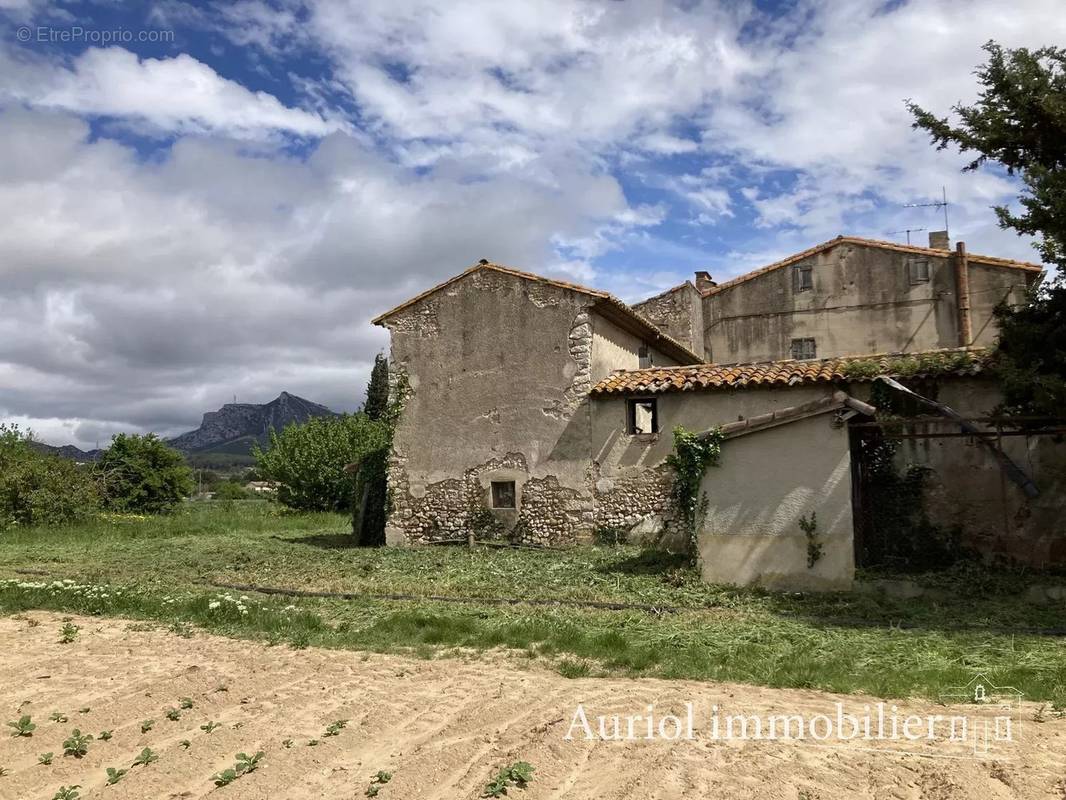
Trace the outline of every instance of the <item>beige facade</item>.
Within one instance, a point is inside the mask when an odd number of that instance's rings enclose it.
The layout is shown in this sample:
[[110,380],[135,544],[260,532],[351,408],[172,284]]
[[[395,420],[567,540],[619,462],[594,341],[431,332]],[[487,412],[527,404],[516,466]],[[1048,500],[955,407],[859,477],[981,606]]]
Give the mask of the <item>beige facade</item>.
[[589,482],[590,420],[588,394],[594,382],[617,369],[636,369],[644,358],[655,364],[693,363],[698,359],[607,295],[488,264],[480,265],[379,318],[391,332],[391,372],[406,382],[409,395],[394,438],[389,477],[392,508],[385,533],[388,543],[405,544],[462,537],[479,525],[484,533],[498,531],[530,543],[569,543],[594,529],[594,504]]
[[[954,251],[903,246],[842,237],[773,265],[706,290],[701,311],[704,328],[703,353],[707,361],[725,364],[798,358],[822,358],[882,353],[911,353],[963,346],[988,346],[996,340],[992,310],[1001,302],[1016,305],[1023,302],[1027,290],[1040,275],[1040,267]],[[970,335],[964,336],[960,324],[959,264],[964,257],[968,277],[964,303],[968,308]]]

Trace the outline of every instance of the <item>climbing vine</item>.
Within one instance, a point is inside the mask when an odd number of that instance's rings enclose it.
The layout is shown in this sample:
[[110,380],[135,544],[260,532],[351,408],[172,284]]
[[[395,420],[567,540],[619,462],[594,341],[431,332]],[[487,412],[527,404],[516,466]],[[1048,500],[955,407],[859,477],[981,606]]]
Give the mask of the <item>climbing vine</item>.
[[700,491],[702,480],[709,466],[718,466],[721,453],[721,446],[724,436],[719,427],[704,433],[695,433],[677,425],[674,430],[674,451],[666,460],[676,473],[673,492],[680,526],[686,535],[690,556],[694,559],[697,553],[697,538],[699,525],[706,513],[708,502],[706,495]]

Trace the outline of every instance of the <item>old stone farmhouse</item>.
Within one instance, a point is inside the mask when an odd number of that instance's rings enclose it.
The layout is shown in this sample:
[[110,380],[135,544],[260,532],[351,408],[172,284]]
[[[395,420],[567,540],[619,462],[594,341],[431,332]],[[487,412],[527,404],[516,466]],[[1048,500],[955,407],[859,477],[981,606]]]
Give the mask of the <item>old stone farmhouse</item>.
[[[502,534],[525,543],[565,545],[607,530],[670,543],[678,534],[672,501],[671,432],[678,425],[697,432],[721,426],[726,435],[721,464],[703,478],[708,505],[698,535],[702,571],[708,580],[804,588],[847,588],[856,562],[854,425],[869,417],[872,380],[908,365],[908,380],[935,379],[940,399],[968,418],[986,416],[996,403],[995,388],[982,378],[982,347],[995,342],[995,305],[1019,303],[1041,274],[1041,266],[948,249],[946,235],[937,235],[926,248],[843,236],[719,285],[706,274],[631,307],[605,292],[482,261],[373,320],[390,331],[392,376],[407,398],[394,441],[389,477],[392,506],[385,535],[394,546]],[[981,547],[1035,564],[1066,558],[1062,542],[1047,533],[1048,491],[1035,500],[1003,485],[998,470],[978,457],[946,491],[980,518],[994,503],[996,520],[1013,513],[1020,523],[971,533]],[[811,566],[806,535],[798,522],[816,512],[822,556]]]

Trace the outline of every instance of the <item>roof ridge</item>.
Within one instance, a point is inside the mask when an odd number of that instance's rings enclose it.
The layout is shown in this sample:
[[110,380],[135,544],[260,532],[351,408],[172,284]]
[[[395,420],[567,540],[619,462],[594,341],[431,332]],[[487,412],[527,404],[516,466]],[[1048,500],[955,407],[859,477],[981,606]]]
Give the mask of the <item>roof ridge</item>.
[[[762,267],[750,271],[723,282],[702,292],[702,296],[709,296],[767,273],[803,260],[839,244],[857,244],[892,250],[944,257],[950,257],[955,251],[898,243],[849,235],[838,236]],[[1044,272],[1043,265],[1027,262],[967,252],[967,260],[1029,271]]]
[[605,302],[619,309],[647,328],[654,334],[655,340],[664,342],[677,352],[673,355],[681,354],[695,362],[702,362],[701,358],[690,349],[677,340],[663,332],[653,323],[635,309],[608,292],[548,277],[481,259],[480,261],[458,274],[416,295],[408,300],[381,314],[371,320],[372,324],[382,324],[384,320],[465,277],[481,270],[488,270],[584,294]]

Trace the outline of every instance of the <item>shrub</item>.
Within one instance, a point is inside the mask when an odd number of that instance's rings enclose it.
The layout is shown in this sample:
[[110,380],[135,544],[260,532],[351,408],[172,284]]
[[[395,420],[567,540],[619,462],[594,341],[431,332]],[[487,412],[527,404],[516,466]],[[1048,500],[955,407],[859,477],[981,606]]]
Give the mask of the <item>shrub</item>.
[[14,526],[51,525],[81,521],[92,516],[99,509],[100,495],[90,467],[77,465],[71,460],[35,450],[29,437],[17,427],[0,424],[0,530]]
[[280,482],[278,498],[285,506],[302,511],[337,511],[351,509],[355,476],[344,468],[351,463],[358,462],[388,445],[389,427],[386,421],[373,420],[361,414],[313,418],[302,424],[290,424],[280,434],[271,430],[269,449],[264,451],[256,445],[253,451],[258,463],[258,470],[263,477]]
[[142,436],[119,434],[114,437],[110,447],[101,454],[97,467],[102,483],[105,505],[112,510],[133,513],[164,513],[171,510],[193,491],[194,483],[191,471],[185,463],[182,455],[152,434]]
[[247,499],[248,493],[243,486],[233,481],[224,481],[216,485],[214,489],[214,498],[218,500],[240,500]]

